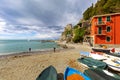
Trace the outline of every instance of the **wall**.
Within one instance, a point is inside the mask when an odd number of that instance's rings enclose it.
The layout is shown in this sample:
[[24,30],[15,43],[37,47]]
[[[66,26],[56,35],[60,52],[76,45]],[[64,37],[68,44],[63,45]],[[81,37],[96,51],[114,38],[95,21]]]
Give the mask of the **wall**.
[[120,14],[118,15],[116,15],[115,18],[116,23],[115,24],[116,27],[115,32],[115,36],[116,34],[115,38],[115,42],[116,44],[120,44]]
[[[114,24],[115,20],[114,22],[114,16],[111,16],[111,21],[110,22],[106,22],[106,16],[103,16],[102,19],[103,23],[104,21],[106,25],[102,25],[99,27],[102,27],[102,33],[103,31],[105,35],[96,35],[95,38],[95,44],[114,44],[114,26],[115,28]],[[111,41],[109,42],[106,41],[106,37],[108,36],[111,37]],[[111,31],[109,32],[106,31],[107,26],[110,26],[111,27]],[[98,27],[100,26],[95,26],[95,33],[98,33]],[[95,21],[98,22],[97,18],[95,18]]]

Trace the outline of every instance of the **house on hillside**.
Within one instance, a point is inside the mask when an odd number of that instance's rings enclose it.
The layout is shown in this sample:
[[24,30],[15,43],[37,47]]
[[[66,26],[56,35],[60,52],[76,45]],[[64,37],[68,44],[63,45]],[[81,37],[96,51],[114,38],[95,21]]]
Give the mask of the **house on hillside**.
[[115,46],[113,47],[118,46],[120,46],[120,13],[110,13],[112,14],[97,15],[92,17],[91,22],[91,27],[90,36],[91,40],[90,38],[90,43],[94,46],[104,45],[111,46]]

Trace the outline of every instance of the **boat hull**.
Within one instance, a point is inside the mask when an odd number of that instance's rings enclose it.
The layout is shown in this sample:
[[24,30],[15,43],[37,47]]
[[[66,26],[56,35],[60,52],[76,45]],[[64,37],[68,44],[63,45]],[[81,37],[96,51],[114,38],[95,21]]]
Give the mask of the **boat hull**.
[[120,54],[116,53],[106,53],[109,55],[117,57],[120,57]]
[[[109,68],[115,71],[116,71],[120,72],[120,63],[117,62],[109,59],[110,60],[104,60],[104,61],[108,66]],[[120,61],[120,60],[119,59],[119,61]]]
[[37,80],[57,80],[57,73],[56,69],[52,66],[50,66],[48,67],[42,71],[40,75],[35,79]]
[[99,49],[93,48],[91,49],[95,52],[101,52],[106,53],[110,53],[110,50],[106,49]]
[[104,62],[94,59],[89,57],[88,57],[86,58],[79,58],[78,60],[79,62],[84,64],[91,68],[98,68],[105,69],[107,66],[108,65]]
[[86,70],[85,69],[84,74],[91,78],[91,80],[120,80],[120,76],[116,74],[106,71],[108,70],[96,69],[92,69],[94,68]]
[[[67,67],[64,74],[64,80],[92,80],[88,77],[85,75],[83,73],[77,70],[69,67]],[[77,76],[76,77],[75,76],[74,77],[72,77],[72,79],[67,78],[73,76],[75,74],[79,75],[80,77],[77,77]],[[81,78],[80,77],[81,77]]]

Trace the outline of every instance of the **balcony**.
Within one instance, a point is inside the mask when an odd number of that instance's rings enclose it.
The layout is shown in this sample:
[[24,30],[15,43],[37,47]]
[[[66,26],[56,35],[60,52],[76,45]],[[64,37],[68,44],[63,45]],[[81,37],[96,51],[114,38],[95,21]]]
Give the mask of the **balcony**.
[[98,26],[106,25],[106,21],[99,21],[101,22],[96,22],[95,25]]
[[105,30],[101,30],[103,31],[95,32],[95,35],[101,36],[105,35],[104,36],[106,35],[106,31]]

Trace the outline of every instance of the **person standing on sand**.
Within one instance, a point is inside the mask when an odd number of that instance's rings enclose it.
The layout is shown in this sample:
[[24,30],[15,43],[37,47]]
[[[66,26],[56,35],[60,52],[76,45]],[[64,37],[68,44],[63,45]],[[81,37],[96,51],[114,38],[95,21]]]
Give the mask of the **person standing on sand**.
[[56,49],[54,46],[54,53]]
[[31,48],[29,48],[29,52],[31,52]]

